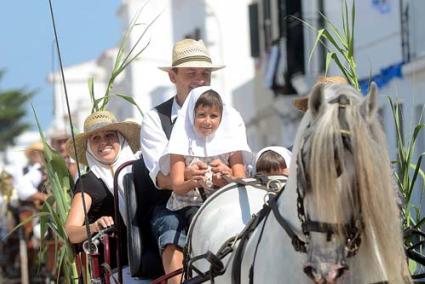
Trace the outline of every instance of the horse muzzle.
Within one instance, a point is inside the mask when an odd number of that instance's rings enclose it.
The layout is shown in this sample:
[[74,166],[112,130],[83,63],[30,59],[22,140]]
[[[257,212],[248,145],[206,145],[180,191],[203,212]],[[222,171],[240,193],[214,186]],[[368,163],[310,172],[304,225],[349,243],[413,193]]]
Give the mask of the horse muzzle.
[[348,268],[348,266],[344,263],[336,263],[338,264],[332,263],[317,263],[310,262],[305,264],[304,268],[304,272],[315,282],[313,283],[322,284],[333,284],[337,283],[337,279],[341,277]]

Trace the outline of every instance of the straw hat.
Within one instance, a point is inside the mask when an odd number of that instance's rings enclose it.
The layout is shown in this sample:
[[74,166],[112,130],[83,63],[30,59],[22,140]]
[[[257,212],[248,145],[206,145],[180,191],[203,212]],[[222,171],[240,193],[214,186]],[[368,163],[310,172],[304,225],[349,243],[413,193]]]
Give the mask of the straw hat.
[[171,66],[161,67],[158,68],[164,71],[168,71],[173,68],[207,68],[212,70],[210,71],[215,71],[221,69],[225,67],[224,65],[213,65],[208,51],[205,45],[201,39],[197,41],[192,39],[183,39],[183,40],[176,42],[173,48],[172,58],[172,62]]
[[43,152],[44,148],[43,143],[40,141],[32,144],[24,150],[25,155],[28,157],[33,152]]
[[[87,141],[90,136],[96,132],[101,131],[117,131],[121,133],[127,141],[130,147],[134,153],[140,149],[140,126],[138,123],[129,121],[118,122],[115,116],[110,111],[99,111],[94,113],[93,113],[87,117],[84,123],[84,132],[76,135],[75,140],[78,157],[78,161],[83,164],[87,165],[86,155],[87,145]],[[76,159],[72,137],[66,142],[66,149],[72,158]]]
[[[329,84],[347,84],[348,82],[344,77],[338,76],[332,76],[330,77],[321,77],[317,80],[316,85],[321,85],[325,86]],[[306,112],[308,109],[308,101],[309,95],[306,95],[294,100],[292,102],[294,106],[298,109],[303,112]]]

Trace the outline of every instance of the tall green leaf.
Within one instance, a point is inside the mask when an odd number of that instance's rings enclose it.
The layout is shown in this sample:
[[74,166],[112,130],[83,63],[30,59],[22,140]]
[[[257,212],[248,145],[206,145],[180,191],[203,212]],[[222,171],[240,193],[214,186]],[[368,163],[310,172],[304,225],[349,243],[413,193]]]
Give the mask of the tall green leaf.
[[[45,137],[41,129],[35,109],[32,107],[36,122],[43,145],[43,151],[49,182],[51,186],[51,195],[43,205],[41,212],[40,219],[42,232],[41,237],[42,244],[46,241],[45,236],[48,226],[55,235],[55,240],[61,241],[55,245],[60,251],[56,255],[56,261],[58,269],[58,278],[57,283],[78,283],[78,278],[75,261],[72,248],[65,230],[65,224],[71,204],[71,190],[73,186],[73,180],[69,172],[63,157],[57,152],[53,150],[47,142]],[[63,271],[65,277],[61,277]]]

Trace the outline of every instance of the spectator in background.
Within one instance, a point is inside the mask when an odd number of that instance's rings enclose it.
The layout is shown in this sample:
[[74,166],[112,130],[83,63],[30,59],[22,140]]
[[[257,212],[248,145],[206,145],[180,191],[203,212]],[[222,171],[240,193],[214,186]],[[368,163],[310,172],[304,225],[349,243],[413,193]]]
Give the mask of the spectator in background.
[[66,144],[67,140],[71,138],[71,134],[70,133],[66,128],[62,128],[55,126],[50,130],[50,131],[48,135],[50,142],[51,146],[58,152],[59,152],[64,159],[70,173],[72,177],[76,180],[78,172],[77,167],[75,160],[70,157],[68,152],[66,148]]
[[46,200],[47,196],[48,179],[44,164],[43,149],[43,142],[35,142],[25,149],[25,154],[28,160],[28,164],[24,167],[22,171],[22,177],[20,173],[12,173],[15,182],[19,200],[24,201],[43,202]]

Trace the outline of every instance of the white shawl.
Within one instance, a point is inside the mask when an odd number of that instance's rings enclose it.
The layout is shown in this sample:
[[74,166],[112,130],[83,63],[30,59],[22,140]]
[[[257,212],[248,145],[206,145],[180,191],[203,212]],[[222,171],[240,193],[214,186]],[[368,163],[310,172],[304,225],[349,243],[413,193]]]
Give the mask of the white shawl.
[[209,86],[194,88],[188,95],[179,113],[166,149],[159,161],[161,172],[166,175],[170,172],[170,154],[177,154],[185,156],[204,157],[218,156],[219,155],[236,151],[242,151],[244,158],[247,157],[250,163],[251,151],[247,143],[246,131],[244,123],[238,111],[228,105],[223,103],[223,111],[220,124],[215,133],[206,137],[199,135],[194,128],[194,107],[199,97],[208,90],[215,90]]
[[[119,166],[125,162],[136,159],[137,158],[131,149],[124,137],[119,133],[118,134],[120,145],[120,149],[117,155],[116,159],[112,165],[108,165],[103,163],[96,159],[94,154],[90,146],[90,143],[87,142],[87,149],[86,156],[90,170],[94,173],[94,175],[103,181],[107,187],[110,192],[114,195],[113,180],[114,178],[111,169],[111,167],[114,174]],[[127,173],[131,173],[132,170],[130,166],[122,170],[118,178],[119,208],[120,213],[123,219],[125,224],[127,224],[124,189],[123,188],[123,178]]]

